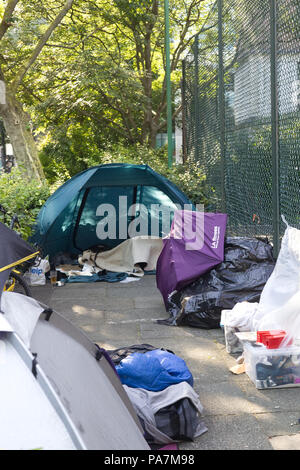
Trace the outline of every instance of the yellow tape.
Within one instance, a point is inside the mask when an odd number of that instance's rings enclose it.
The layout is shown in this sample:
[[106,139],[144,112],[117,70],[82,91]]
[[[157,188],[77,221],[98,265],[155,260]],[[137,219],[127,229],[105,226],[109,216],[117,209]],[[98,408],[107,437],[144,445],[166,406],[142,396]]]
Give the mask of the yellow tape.
[[39,254],[39,251],[38,251],[34,253],[33,254],[28,256],[2,268],[0,268],[0,272],[6,271],[7,270],[15,266],[22,264],[24,262],[29,260],[33,258]]

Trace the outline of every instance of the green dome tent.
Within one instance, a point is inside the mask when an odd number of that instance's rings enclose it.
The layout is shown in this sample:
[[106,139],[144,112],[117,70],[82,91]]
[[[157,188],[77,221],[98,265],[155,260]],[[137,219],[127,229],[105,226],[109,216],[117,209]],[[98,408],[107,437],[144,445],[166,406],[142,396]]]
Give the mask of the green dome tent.
[[107,164],[90,168],[74,176],[59,188],[46,202],[39,213],[31,242],[36,244],[43,250],[44,254],[52,257],[59,253],[77,254],[96,246],[103,245],[110,249],[116,246],[131,236],[139,235],[148,235],[163,236],[168,233],[175,209],[194,208],[190,200],[172,183],[146,165],[118,164]]

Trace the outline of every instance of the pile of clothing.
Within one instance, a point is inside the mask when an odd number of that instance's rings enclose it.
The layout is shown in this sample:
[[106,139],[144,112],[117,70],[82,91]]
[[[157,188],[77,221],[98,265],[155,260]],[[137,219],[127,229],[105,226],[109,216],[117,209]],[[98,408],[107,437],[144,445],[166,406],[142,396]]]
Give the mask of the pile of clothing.
[[193,377],[184,360],[169,350],[158,348],[148,344],[142,344],[122,348],[111,351],[107,351],[126,392],[133,405],[143,427],[145,437],[150,446],[154,449],[158,446],[184,441],[192,441],[207,431],[202,416],[203,409],[198,396],[193,387]]
[[111,282],[128,282],[132,280],[139,280],[146,274],[154,274],[156,269],[156,264],[162,248],[162,239],[158,237],[142,236],[138,236],[126,240],[114,248],[110,249],[104,246],[100,245],[84,251],[79,255],[70,255],[66,253],[60,253],[55,256],[53,260],[56,270],[59,274],[58,277],[66,282],[98,282],[102,281]]
[[256,388],[268,388],[289,385],[300,384],[300,355],[294,355],[294,354],[278,356],[272,356],[272,354],[266,355],[256,365],[256,375],[258,383]]

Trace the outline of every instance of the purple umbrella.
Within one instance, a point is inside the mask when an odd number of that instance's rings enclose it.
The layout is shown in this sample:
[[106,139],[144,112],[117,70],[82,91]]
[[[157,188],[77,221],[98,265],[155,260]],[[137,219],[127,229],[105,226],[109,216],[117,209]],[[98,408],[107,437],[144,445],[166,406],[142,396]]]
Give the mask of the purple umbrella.
[[174,217],[169,235],[163,241],[163,247],[157,263],[156,274],[157,286],[162,295],[167,309],[168,296],[176,290],[180,290],[223,261],[224,257],[224,242],[227,218],[227,214],[213,213],[206,213],[194,211],[176,211]]

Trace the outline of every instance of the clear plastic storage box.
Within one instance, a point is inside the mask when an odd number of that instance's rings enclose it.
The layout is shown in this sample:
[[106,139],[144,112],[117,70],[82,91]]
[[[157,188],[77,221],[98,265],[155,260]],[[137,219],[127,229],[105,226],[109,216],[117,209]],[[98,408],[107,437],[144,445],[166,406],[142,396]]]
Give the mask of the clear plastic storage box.
[[300,346],[294,346],[276,349],[268,349],[266,346],[255,343],[246,342],[243,344],[244,350],[245,370],[250,379],[253,381],[257,389],[300,387]]
[[226,351],[229,353],[242,353],[243,351],[243,345],[240,341],[236,335],[236,334],[239,330],[236,328],[227,325],[226,320],[226,316],[229,311],[230,313],[230,310],[223,310],[221,313],[221,318],[220,325],[222,329],[223,327],[224,332]]

